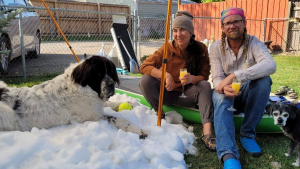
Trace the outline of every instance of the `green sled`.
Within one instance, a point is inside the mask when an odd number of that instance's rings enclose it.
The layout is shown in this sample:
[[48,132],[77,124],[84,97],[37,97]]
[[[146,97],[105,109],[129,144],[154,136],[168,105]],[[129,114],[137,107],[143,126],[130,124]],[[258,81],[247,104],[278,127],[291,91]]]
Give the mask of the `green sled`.
[[[166,113],[173,110],[181,114],[185,120],[198,123],[202,123],[201,122],[200,114],[198,110],[193,108],[182,107],[173,105],[171,106],[165,106],[164,104],[163,109]],[[282,131],[279,126],[274,125],[274,121],[273,117],[266,114],[264,114],[259,124],[257,125],[256,130],[257,133],[282,133]],[[150,104],[148,103],[142,95],[119,89],[116,89],[115,92],[121,94],[125,94],[128,96],[135,98],[139,100],[141,104],[145,105],[151,108]],[[243,120],[244,117],[239,115],[234,115],[234,119],[235,127],[236,130],[239,130],[242,124]]]

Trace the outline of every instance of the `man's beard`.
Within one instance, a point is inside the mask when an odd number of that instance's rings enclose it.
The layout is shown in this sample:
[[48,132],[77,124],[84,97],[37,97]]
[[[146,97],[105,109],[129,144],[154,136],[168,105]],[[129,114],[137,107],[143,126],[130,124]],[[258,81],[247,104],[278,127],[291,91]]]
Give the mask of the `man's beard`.
[[237,40],[242,40],[243,38],[243,36],[244,32],[237,31],[239,32],[237,34],[233,34],[229,33],[226,35],[228,38],[228,39],[236,41]]

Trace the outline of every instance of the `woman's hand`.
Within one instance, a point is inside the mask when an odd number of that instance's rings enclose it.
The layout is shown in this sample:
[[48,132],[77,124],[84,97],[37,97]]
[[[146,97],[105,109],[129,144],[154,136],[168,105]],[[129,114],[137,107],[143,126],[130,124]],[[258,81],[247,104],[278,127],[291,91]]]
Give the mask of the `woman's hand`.
[[174,90],[175,86],[175,83],[173,79],[172,75],[171,75],[168,73],[166,73],[166,80],[165,89],[166,87],[167,91],[171,91]]
[[[179,76],[180,81],[181,80],[181,84],[184,85],[185,85],[189,84],[193,82],[195,76],[190,74],[191,73],[187,73],[181,78]],[[185,81],[182,81],[183,80]]]

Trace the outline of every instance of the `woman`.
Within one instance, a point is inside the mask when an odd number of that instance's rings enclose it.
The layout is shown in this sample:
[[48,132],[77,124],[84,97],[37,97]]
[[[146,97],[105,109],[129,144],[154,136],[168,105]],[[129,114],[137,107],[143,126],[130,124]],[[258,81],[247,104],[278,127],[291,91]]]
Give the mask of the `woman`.
[[[212,130],[213,113],[212,106],[212,95],[210,83],[207,82],[210,72],[210,67],[207,47],[202,43],[194,40],[194,29],[192,21],[193,17],[188,11],[178,11],[172,25],[172,29],[174,40],[168,44],[168,49],[164,96],[164,104],[169,105],[173,104],[181,106],[190,107],[194,106],[198,104],[203,126],[203,132],[201,138],[207,148],[212,151],[216,151],[215,141],[215,137]],[[145,98],[156,111],[158,111],[160,83],[162,72],[161,70],[164,48],[163,46],[147,58],[141,66],[140,71],[143,75],[140,82],[140,88]],[[188,73],[183,76],[184,77],[179,79],[180,69],[187,68]],[[184,90],[184,94],[188,97],[184,98],[180,98],[182,87],[182,85],[185,85]],[[181,83],[181,79],[186,81]]]

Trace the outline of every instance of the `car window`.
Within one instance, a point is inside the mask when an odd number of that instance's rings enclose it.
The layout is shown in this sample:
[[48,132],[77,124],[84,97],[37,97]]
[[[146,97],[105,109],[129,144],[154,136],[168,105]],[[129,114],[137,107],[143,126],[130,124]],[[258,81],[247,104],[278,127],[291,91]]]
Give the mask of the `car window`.
[[6,5],[11,4],[9,3],[14,3],[14,0],[2,0],[3,4]]
[[15,4],[16,3],[26,6],[26,4],[24,0],[15,0]]
[[1,0],[1,4],[5,5],[14,4],[22,5],[26,6],[26,4],[24,0]]
[[[28,1],[24,0],[0,0],[0,5],[4,5],[15,6],[33,6],[29,4]],[[11,7],[2,7],[1,6],[0,11],[7,10],[14,10],[17,8]]]

